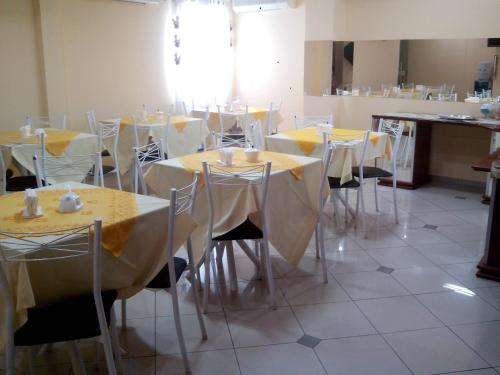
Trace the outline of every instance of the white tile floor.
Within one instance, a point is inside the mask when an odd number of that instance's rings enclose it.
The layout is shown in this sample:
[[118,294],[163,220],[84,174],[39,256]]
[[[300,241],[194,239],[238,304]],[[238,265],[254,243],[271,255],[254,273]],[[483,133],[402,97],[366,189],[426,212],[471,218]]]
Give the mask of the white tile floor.
[[[331,208],[327,208],[327,253],[330,283],[322,284],[320,267],[311,245],[297,269],[293,269],[275,254],[273,258],[279,308],[275,311],[268,309],[268,295],[261,281],[251,282],[254,267],[243,254],[237,254],[239,293],[231,293],[223,279],[219,286],[212,284],[209,312],[205,317],[209,339],[201,342],[189,282],[183,278],[179,285],[184,330],[193,374],[309,374],[369,375],[416,374],[448,374],[491,375],[500,373],[500,283],[475,278],[475,266],[481,255],[487,218],[488,207],[479,202],[480,194],[458,189],[429,186],[413,191],[399,190],[400,224],[394,225],[390,189],[380,188],[381,213],[375,213],[372,194],[366,193],[369,221],[367,235],[356,233],[352,224],[335,228]],[[128,301],[128,329],[121,334],[121,342],[126,352],[126,374],[184,374],[176,338],[168,293],[144,291]],[[37,361],[37,373],[71,374],[68,357],[57,347]],[[81,344],[89,373],[105,373],[101,355],[97,359],[98,345],[92,342]]]

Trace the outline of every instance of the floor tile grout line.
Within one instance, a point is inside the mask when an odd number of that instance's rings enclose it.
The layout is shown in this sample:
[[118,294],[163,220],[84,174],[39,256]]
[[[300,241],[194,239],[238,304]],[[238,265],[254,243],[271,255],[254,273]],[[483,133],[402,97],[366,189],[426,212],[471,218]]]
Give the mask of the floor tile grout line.
[[370,324],[373,328],[377,334],[389,347],[392,351],[404,365],[412,375],[414,373],[410,368],[408,365],[400,356],[395,350],[389,343],[386,339],[380,332],[375,325],[368,317],[355,301],[354,302],[355,306]]

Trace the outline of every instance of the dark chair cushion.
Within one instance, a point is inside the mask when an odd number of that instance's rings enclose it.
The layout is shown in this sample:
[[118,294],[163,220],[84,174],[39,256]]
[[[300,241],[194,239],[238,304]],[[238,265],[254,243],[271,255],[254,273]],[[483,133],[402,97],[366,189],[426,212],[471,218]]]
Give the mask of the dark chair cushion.
[[[45,307],[28,309],[28,319],[26,323],[16,331],[14,341],[16,346],[28,346],[90,338],[101,335],[93,294],[70,299]],[[117,297],[117,290],[102,292],[103,305],[106,318],[109,326],[111,309]]]
[[103,174],[107,174],[110,173],[115,170],[115,167],[107,165],[103,165]]
[[6,172],[6,179],[10,179],[14,174],[14,173],[11,169],[7,169]]
[[226,233],[220,236],[213,238],[214,241],[229,241],[240,240],[263,239],[263,231],[256,226],[247,218],[244,222],[237,227]]
[[101,152],[101,156],[104,157],[110,157],[111,155],[108,150],[104,150]]
[[[150,283],[145,287],[150,288],[154,288],[163,289],[170,288],[171,284],[170,285],[169,272],[169,266],[167,263],[160,271]],[[187,267],[187,261],[181,258],[174,257],[174,264],[176,280],[177,281],[179,280],[182,274]]]
[[360,186],[359,182],[357,180],[353,179],[341,185],[340,182],[341,178],[329,177],[328,178],[329,185],[331,189],[353,188],[356,188]]
[[15,176],[17,177],[12,177],[7,179],[6,190],[12,192],[23,191],[29,188],[37,188],[37,185],[36,176]]
[[[383,169],[375,167],[363,167],[363,177],[366,178],[375,178],[392,177],[393,175],[389,172]],[[353,167],[352,169],[352,173],[354,176],[359,178],[359,167]]]

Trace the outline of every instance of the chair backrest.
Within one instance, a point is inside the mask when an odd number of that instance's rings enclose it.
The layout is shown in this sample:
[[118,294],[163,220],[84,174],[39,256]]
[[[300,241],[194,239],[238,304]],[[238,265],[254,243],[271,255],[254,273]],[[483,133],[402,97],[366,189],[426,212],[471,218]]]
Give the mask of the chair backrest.
[[66,182],[83,182],[89,174],[93,173],[93,184],[96,186],[104,186],[103,181],[103,173],[101,151],[93,154],[79,155],[69,155],[57,156],[47,155],[43,156],[35,155],[33,157],[34,166],[38,188],[49,185],[51,181]]
[[360,157],[358,166],[359,168],[359,172],[360,176],[359,177],[360,183],[362,183],[364,176],[363,169],[365,161],[367,149],[368,145],[370,141],[370,136],[371,132],[369,129],[365,134],[363,141],[361,156]]
[[404,128],[404,122],[401,121],[385,120],[382,119],[379,123],[378,132],[382,132],[387,133],[390,138],[392,142],[392,151],[391,166],[394,174],[396,170],[397,158],[401,141],[402,135]]
[[264,164],[253,166],[234,167],[228,168],[217,165],[208,164],[207,161],[203,161],[202,164],[204,178],[208,201],[208,212],[209,216],[208,237],[211,241],[214,227],[214,217],[215,213],[213,191],[214,188],[221,189],[234,189],[252,186],[261,186],[262,188],[259,204],[260,217],[263,231],[267,238],[267,232],[265,216],[265,212],[267,200],[269,180],[271,169],[271,162],[269,161]]
[[186,103],[183,101],[177,101],[171,105],[170,108],[171,108],[170,112],[174,115],[184,116],[188,116],[188,111]]
[[57,114],[59,115],[47,116],[27,116],[27,122],[31,127],[32,129],[45,128],[51,128],[62,129],[62,130],[66,129],[66,114]]
[[[134,154],[135,168],[135,172],[137,175],[141,186],[142,194],[147,195],[147,186],[144,177],[144,169],[152,164],[156,162],[165,160],[164,148],[163,143],[163,139],[160,139],[149,144],[144,146],[138,147],[133,147]],[[136,194],[139,190],[138,184],[134,183],[133,189]]]
[[140,131],[143,135],[146,131],[149,135],[149,129],[148,127],[138,126],[137,124],[137,120],[136,116],[132,115],[130,116],[131,120],[131,125],[133,133],[134,138],[133,147],[141,147],[139,133]]
[[294,116],[295,124],[295,128],[298,129],[314,126],[315,126],[321,123],[322,124],[326,124],[333,125],[333,114],[328,114],[330,115],[317,115],[305,116],[302,120],[300,119],[296,116]]
[[275,112],[279,112],[281,110],[282,102],[270,102],[269,109],[269,111],[266,118],[266,122],[267,134],[265,135],[269,135],[274,134],[278,132],[278,125],[276,125],[276,129],[272,129],[273,123],[273,117],[275,113]]
[[0,232],[0,295],[4,302],[6,313],[5,319],[6,335],[6,344],[5,348],[7,373],[15,373],[14,323],[15,317],[15,308],[12,293],[13,286],[9,286],[9,279],[5,271],[7,264],[41,262],[67,261],[86,256],[92,256],[92,291],[101,333],[104,339],[109,342],[110,338],[105,315],[101,292],[102,254],[102,219],[95,219],[93,224],[59,230],[44,232]]
[[86,117],[89,131],[90,134],[97,134],[97,124],[95,115],[95,111],[93,109],[85,113]]
[[224,131],[225,126],[224,117],[229,116],[222,113],[221,105],[217,105],[220,129],[219,132],[212,130],[211,132],[212,140],[212,144],[213,148],[236,147],[247,147],[248,142],[248,138],[247,130],[249,121],[248,106],[246,106],[246,110],[239,124],[242,128],[243,133],[235,133],[235,134]]
[[113,144],[112,148],[113,153],[116,152],[119,137],[120,125],[120,118],[111,122],[103,122],[101,121],[98,123],[96,128],[98,136],[98,150],[101,151],[105,148],[104,141],[106,139],[112,139]]
[[325,191],[327,182],[329,167],[332,159],[335,148],[334,144],[333,144],[327,140],[327,134],[323,132],[324,145],[324,149],[322,161],[323,162],[322,167],[322,171],[319,182],[320,190],[319,199],[320,215],[323,213],[326,197]]

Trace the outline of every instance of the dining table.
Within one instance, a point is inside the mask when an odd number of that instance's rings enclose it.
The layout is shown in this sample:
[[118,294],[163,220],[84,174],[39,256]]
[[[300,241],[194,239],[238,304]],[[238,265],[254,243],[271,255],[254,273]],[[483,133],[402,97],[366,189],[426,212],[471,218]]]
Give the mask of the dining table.
[[[80,197],[83,207],[77,212],[63,213],[58,210],[60,196],[68,191],[67,184],[58,184],[36,189],[43,216],[29,219],[23,218],[21,211],[24,206],[24,193],[21,192],[0,196],[0,232],[44,232],[74,228],[79,226],[92,224],[97,217],[102,218],[102,290],[117,290],[119,298],[128,298],[142,290],[167,263],[166,245],[168,236],[173,235],[174,250],[180,249],[196,226],[195,221],[186,213],[176,216],[175,233],[171,234],[167,232],[170,202],[164,199],[72,182],[68,187]],[[92,293],[92,263],[89,257],[78,257],[70,261],[18,262],[5,264],[14,300],[17,327],[23,326],[27,318],[27,309],[37,306],[43,306],[69,298]],[[42,243],[53,238],[44,235],[27,236],[28,240]],[[7,249],[13,239],[0,235],[0,245]],[[0,349],[5,338],[5,326],[0,324]],[[4,309],[0,298],[0,321],[4,321]],[[65,237],[60,243],[66,243]],[[29,259],[30,254],[24,256]]]
[[[264,107],[248,106],[248,114],[252,122],[253,121],[259,121],[261,122],[263,134],[271,134],[272,131],[276,130],[283,119],[278,109],[273,109],[271,113],[268,108]],[[246,113],[246,107],[240,106],[232,108],[228,106],[221,108],[222,123],[224,132],[238,131]],[[221,124],[219,116],[219,112],[217,107],[209,107],[209,116],[207,125],[210,131],[221,132]],[[206,112],[206,108],[196,108],[192,110],[191,115],[195,117],[203,118]],[[268,121],[268,116],[271,116],[270,121]]]
[[[364,139],[366,131],[364,130],[333,128],[328,136],[328,140],[335,146],[328,172],[328,176],[339,178],[341,184],[352,180],[352,167],[359,165],[359,162],[362,154]],[[322,133],[325,129],[315,126],[311,126],[299,129],[290,130],[267,136],[265,138],[266,149],[270,151],[320,158],[322,158],[324,150],[323,139]],[[370,134],[370,140],[367,146],[365,160],[372,160],[376,158],[381,158],[390,159],[392,155],[392,144],[389,135],[383,132],[378,132],[372,131]]]
[[[133,163],[133,155],[132,148],[137,145],[142,146],[147,145],[151,139],[163,139],[164,150],[170,158],[197,152],[201,145],[204,144],[209,133],[203,123],[202,119],[194,117],[178,116],[166,116],[162,114],[150,114],[143,118],[136,118],[135,123],[137,132],[136,133],[133,126],[134,122],[132,116],[125,116],[120,119],[120,127],[117,154],[120,172],[122,175],[129,171]],[[113,139],[105,139],[104,144],[108,150],[112,148]]]
[[[62,157],[61,167],[64,167],[64,161],[67,157],[68,166],[72,155],[88,155],[97,152],[98,137],[94,134],[85,133],[76,131],[51,128],[44,128],[45,136],[45,155],[52,156]],[[34,154],[42,155],[41,144],[41,137],[33,132],[27,137],[23,137],[20,131],[8,131],[4,132],[0,132],[0,148],[6,167],[21,167],[19,169],[27,171],[32,174],[35,174],[33,159]],[[58,177],[54,177],[54,182],[63,182],[65,173],[63,169]],[[91,169],[94,161],[89,159],[88,169]],[[86,176],[82,175],[81,180]]]
[[[268,188],[268,198],[265,212],[270,243],[285,260],[293,266],[297,265],[307,248],[319,217],[319,185],[322,169],[322,161],[316,158],[265,151],[260,152],[257,162],[247,162],[242,148],[233,148],[233,164],[240,167],[261,165],[269,160],[272,164]],[[248,219],[261,228],[258,211],[261,185],[255,184],[242,184],[229,187],[214,184],[212,191],[215,203],[214,226],[214,237],[224,234],[235,228]],[[178,188],[191,182],[195,171],[202,171],[202,162],[206,160],[209,165],[225,168],[217,162],[219,155],[217,149],[154,163],[146,173],[145,179],[151,190],[160,197],[167,197],[171,188]],[[208,198],[203,178],[199,189],[193,216],[198,226],[192,234],[193,254],[197,264],[202,259],[207,241],[208,215]]]

